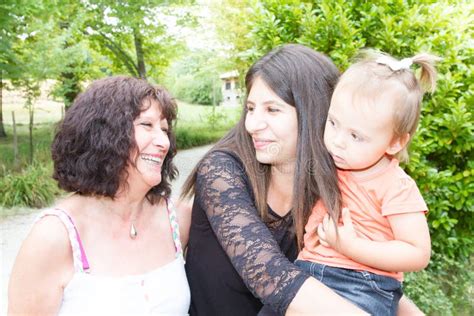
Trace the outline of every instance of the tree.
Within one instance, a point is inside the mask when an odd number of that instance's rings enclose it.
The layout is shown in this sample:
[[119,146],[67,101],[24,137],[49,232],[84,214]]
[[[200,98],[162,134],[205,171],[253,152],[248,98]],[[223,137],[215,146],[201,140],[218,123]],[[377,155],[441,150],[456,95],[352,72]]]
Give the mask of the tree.
[[[29,127],[30,163],[33,159],[33,136],[34,114],[34,102],[40,93],[40,83],[45,80],[56,76],[62,67],[57,58],[62,50],[61,43],[61,37],[58,33],[53,19],[54,15],[48,14],[54,11],[55,3],[46,0],[40,1],[23,1],[20,6],[15,0],[7,0],[1,4],[2,15],[2,36],[0,56],[2,79],[7,79],[14,87],[23,91],[26,98],[25,106],[29,113]],[[3,121],[0,119],[1,125],[3,129]]]
[[255,9],[257,1],[253,0],[223,0],[218,2],[214,2],[211,8],[213,19],[215,24],[218,37],[223,44],[222,50],[226,51],[228,58],[227,66],[228,70],[237,70],[242,77],[245,74],[253,61],[257,58],[259,53],[255,48],[253,40],[250,36],[252,28],[254,24],[253,20],[255,16],[251,11]]
[[[53,17],[50,13],[55,12],[56,4],[48,0],[30,1],[22,1],[20,5],[17,0],[5,0],[0,5],[1,15],[0,22],[2,26],[0,46],[0,89],[5,87],[3,80],[9,80],[14,86],[25,90],[28,100],[33,101],[41,80],[54,77],[56,72],[61,66],[56,58],[59,52],[58,47],[59,33],[54,29]],[[0,136],[5,136],[3,124],[2,101],[0,97]]]
[[0,70],[0,138],[5,138],[7,135],[4,128],[3,121],[3,71]]
[[165,83],[175,96],[181,100],[192,103],[207,105],[218,105],[222,100],[222,94],[220,88],[221,83],[219,77],[225,66],[225,60],[212,50],[195,50],[183,55],[179,60],[177,60],[171,65],[165,78]]
[[29,162],[32,163],[34,151],[33,144],[33,135],[35,104],[35,100],[40,96],[40,84],[47,79],[53,77],[58,73],[61,66],[53,56],[57,56],[62,47],[60,37],[50,37],[54,30],[54,22],[41,19],[32,19],[25,29],[28,32],[18,41],[16,41],[13,47],[16,52],[16,57],[21,74],[11,79],[13,86],[22,90],[26,98],[25,108],[29,111]]
[[[18,40],[18,36],[24,32],[24,28],[28,21],[27,12],[35,12],[37,8],[34,2],[25,2],[22,6],[18,6],[16,0],[5,0],[0,3],[0,25],[2,25],[0,32],[0,83],[1,95],[3,96],[4,80],[6,79],[17,78],[21,73],[20,67],[18,67],[18,63],[14,49],[14,42]],[[3,123],[3,99],[1,96],[0,101],[0,137],[6,137],[6,135]]]
[[160,76],[172,57],[180,47],[181,43],[168,33],[165,21],[160,20],[167,17],[169,6],[167,1],[156,0],[124,1],[112,1],[91,1],[85,4],[86,19],[83,24],[85,33],[91,41],[92,47],[111,60],[115,72],[125,72],[134,77],[147,78],[150,74],[155,77]]
[[[82,65],[85,63],[86,58],[78,59],[76,54],[71,54],[71,50],[80,45],[83,37],[81,33],[77,32],[74,27],[82,17],[82,15],[77,13],[83,12],[81,2],[73,1],[65,1],[56,11],[57,15],[55,19],[59,30],[63,35],[63,46],[64,50],[69,56],[58,78],[59,86],[57,86],[54,92],[55,94],[59,94],[63,97],[66,110],[71,105],[78,94],[80,93],[81,89],[80,83],[84,78],[84,73]],[[71,16],[75,16],[75,20],[71,20]],[[74,56],[75,58],[70,58]]]

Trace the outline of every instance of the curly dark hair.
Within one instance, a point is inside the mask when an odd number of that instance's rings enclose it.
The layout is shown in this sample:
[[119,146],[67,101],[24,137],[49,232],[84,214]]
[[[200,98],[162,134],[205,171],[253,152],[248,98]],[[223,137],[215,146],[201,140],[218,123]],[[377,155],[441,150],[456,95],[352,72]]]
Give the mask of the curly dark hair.
[[129,164],[135,165],[135,161],[131,161],[131,153],[137,150],[134,134],[134,121],[140,113],[148,108],[152,101],[156,101],[160,106],[162,112],[168,123],[169,128],[168,135],[170,142],[170,147],[162,166],[162,181],[147,193],[146,197],[153,204],[159,202],[162,197],[167,198],[171,195],[171,181],[177,176],[177,170],[172,161],[176,153],[176,140],[172,130],[173,122],[176,118],[176,103],[169,93],[162,87],[152,85],[144,80],[130,77],[116,76],[95,81],[81,94],[77,97],[72,105],[67,111],[63,120],[58,127],[52,146],[52,158],[54,162],[54,169],[53,178],[58,181],[59,187],[66,191],[88,196],[102,196],[114,198],[121,186],[125,185],[128,175],[126,169]]

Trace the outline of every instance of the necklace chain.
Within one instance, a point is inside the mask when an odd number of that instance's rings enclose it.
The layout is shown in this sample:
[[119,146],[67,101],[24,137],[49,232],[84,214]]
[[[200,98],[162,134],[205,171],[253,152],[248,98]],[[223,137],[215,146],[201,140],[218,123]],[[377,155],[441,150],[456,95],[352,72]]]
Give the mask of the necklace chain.
[[[134,217],[136,218],[130,219],[129,237],[133,240],[137,238],[138,234],[138,232],[136,226],[135,226],[137,218],[138,215]],[[118,214],[112,211],[110,212],[114,214],[121,218],[122,217]]]
[[[138,233],[137,229],[135,225],[136,225],[137,218],[140,214],[140,212],[136,214],[135,214],[134,218],[130,219],[130,226],[128,234],[129,234],[130,239],[134,240],[135,239],[137,238],[138,234]],[[111,213],[118,217],[122,218],[118,213],[114,212],[112,208],[108,207],[103,201],[100,201],[102,205],[102,207],[106,209]]]

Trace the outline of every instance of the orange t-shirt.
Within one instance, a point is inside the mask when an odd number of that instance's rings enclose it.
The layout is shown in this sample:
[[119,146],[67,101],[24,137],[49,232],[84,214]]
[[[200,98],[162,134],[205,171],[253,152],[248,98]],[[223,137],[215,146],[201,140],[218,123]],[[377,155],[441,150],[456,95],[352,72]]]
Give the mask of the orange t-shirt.
[[[384,169],[365,178],[355,178],[350,171],[338,171],[339,186],[341,191],[344,206],[349,209],[354,227],[359,237],[375,241],[389,241],[395,239],[387,217],[391,215],[413,212],[427,212],[427,206],[414,180],[400,168],[396,159],[392,159],[389,165]],[[304,247],[298,256],[298,260],[305,260],[330,266],[358,270],[364,270],[377,274],[392,277],[400,281],[403,281],[403,273],[385,271],[377,269],[358,263],[330,248],[322,246],[318,241],[319,237],[316,232],[317,227],[322,221],[327,211],[322,202],[318,201],[314,207],[305,228],[304,241]]]

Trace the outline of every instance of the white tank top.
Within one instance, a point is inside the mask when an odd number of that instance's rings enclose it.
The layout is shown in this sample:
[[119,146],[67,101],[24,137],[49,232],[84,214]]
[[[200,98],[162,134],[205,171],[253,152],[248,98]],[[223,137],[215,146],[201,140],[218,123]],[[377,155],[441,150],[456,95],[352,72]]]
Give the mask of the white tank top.
[[179,235],[179,229],[173,205],[168,201],[168,213],[177,255],[173,261],[150,272],[138,275],[116,277],[88,274],[89,266],[78,232],[72,219],[64,210],[56,209],[47,209],[40,214],[38,219],[48,215],[58,216],[67,229],[72,249],[75,274],[65,288],[59,315],[187,315],[190,302],[190,292],[184,268],[184,261],[182,248]]

